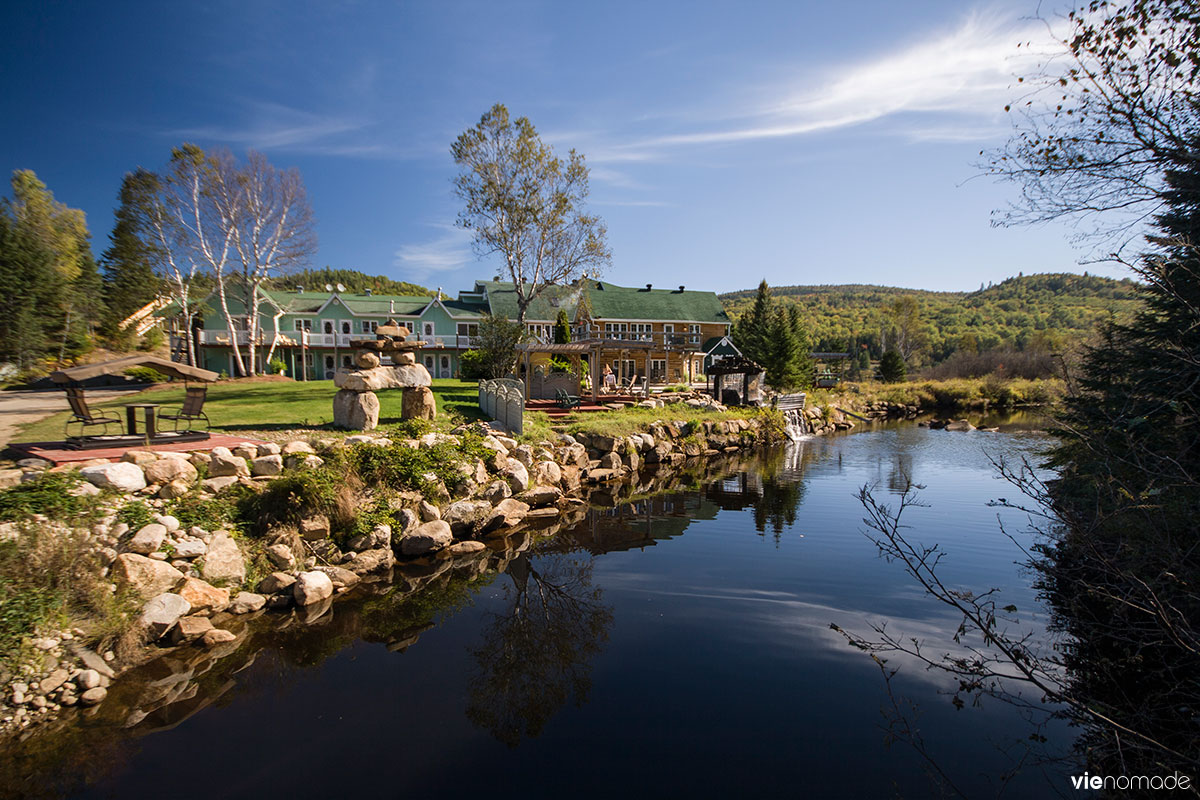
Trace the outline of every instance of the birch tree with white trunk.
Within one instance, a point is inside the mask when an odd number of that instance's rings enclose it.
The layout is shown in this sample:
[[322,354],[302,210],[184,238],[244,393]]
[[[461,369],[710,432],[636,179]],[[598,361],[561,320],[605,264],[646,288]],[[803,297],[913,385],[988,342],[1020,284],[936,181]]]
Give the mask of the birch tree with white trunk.
[[512,121],[505,106],[497,103],[472,127],[459,136],[450,150],[461,171],[454,181],[456,192],[465,204],[457,219],[458,226],[474,232],[474,249],[479,256],[500,253],[515,290],[518,322],[523,325],[529,304],[548,287],[595,275],[611,261],[603,220],[583,211],[589,191],[589,172],[582,155],[571,149],[565,161],[540,140],[532,123],[525,116]]

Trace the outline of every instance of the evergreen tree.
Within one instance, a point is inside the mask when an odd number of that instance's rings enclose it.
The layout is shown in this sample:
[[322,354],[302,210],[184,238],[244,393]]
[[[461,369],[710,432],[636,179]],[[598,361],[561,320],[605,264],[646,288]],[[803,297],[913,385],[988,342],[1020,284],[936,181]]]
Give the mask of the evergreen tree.
[[0,205],[0,361],[16,363],[19,369],[29,368],[44,354],[47,342],[45,317],[35,312],[41,303],[49,300],[47,288],[51,286],[52,269],[50,256],[27,232],[22,231],[11,214],[7,202]]
[[760,282],[752,307],[737,321],[733,331],[734,343],[746,357],[765,366],[764,362],[767,356],[768,332],[771,322],[774,305],[768,284],[765,279]]
[[557,316],[554,328],[554,343],[559,344],[566,344],[571,342],[571,331],[569,319],[565,309],[560,309]]
[[766,347],[761,363],[766,372],[766,383],[780,391],[790,390],[799,384],[802,378],[799,368],[801,357],[801,344],[792,323],[792,318],[786,309],[777,309],[772,314],[767,328]]
[[155,190],[157,183],[155,176],[140,168],[134,172],[125,174],[119,194],[119,205],[115,212],[115,225],[109,236],[110,245],[100,258],[104,273],[103,292],[107,310],[101,331],[107,337],[112,338],[118,335],[118,324],[136,311],[154,300],[158,293],[158,280],[153,267],[153,251],[148,242],[152,241],[151,232],[144,230],[144,216],[138,209]]
[[902,356],[897,350],[891,349],[884,353],[879,362],[879,377],[883,382],[892,383],[904,381],[907,375],[907,370]]
[[[553,340],[555,344],[568,344],[571,340],[570,322],[565,309],[560,309],[556,318],[553,334]],[[570,370],[571,363],[569,358],[565,356],[554,355],[550,359],[551,371],[556,372],[565,372]]]
[[812,356],[812,346],[807,327],[804,323],[800,310],[795,304],[790,304],[787,311],[791,328],[798,345],[794,368],[799,377],[795,388],[811,388],[814,379],[815,365]]

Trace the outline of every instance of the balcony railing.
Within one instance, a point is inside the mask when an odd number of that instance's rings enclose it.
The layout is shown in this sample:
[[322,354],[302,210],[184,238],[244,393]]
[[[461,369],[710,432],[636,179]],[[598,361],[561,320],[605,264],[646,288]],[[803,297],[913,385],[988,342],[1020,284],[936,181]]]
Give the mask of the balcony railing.
[[689,332],[674,332],[612,331],[592,327],[576,329],[575,333],[577,340],[596,340],[618,342],[644,342],[654,344],[664,349],[697,350],[702,342],[702,334]]
[[[306,336],[307,346],[322,348],[350,348],[352,341],[372,338],[372,333],[324,333],[308,332]],[[413,338],[427,342],[430,349],[468,349],[478,346],[479,336],[440,336],[418,335]],[[233,338],[228,330],[202,330],[198,332],[198,342],[203,345],[232,345]],[[278,346],[300,346],[302,333],[295,331],[280,331]],[[258,333],[257,341],[260,345],[269,346],[273,340],[274,332],[265,330]],[[250,342],[249,331],[236,331],[238,345],[246,345]]]

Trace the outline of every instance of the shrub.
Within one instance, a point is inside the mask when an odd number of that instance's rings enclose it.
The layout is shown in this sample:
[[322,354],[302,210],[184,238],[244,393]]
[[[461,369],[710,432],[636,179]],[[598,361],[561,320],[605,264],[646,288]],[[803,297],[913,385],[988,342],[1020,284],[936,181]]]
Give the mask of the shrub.
[[134,500],[124,503],[117,514],[116,521],[127,525],[131,530],[136,531],[152,522],[154,518],[154,511],[142,501]]
[[45,472],[35,479],[0,492],[0,521],[19,521],[27,519],[36,513],[55,519],[71,519],[90,513],[96,505],[91,498],[77,497],[70,493],[83,479],[75,472]]
[[124,369],[123,374],[139,383],[160,383],[167,382],[170,378],[151,367],[141,366],[137,366]]
[[465,380],[481,380],[489,377],[486,371],[486,355],[480,350],[467,350],[459,355],[460,377]]
[[285,373],[287,366],[286,362],[278,358],[270,360],[268,366],[271,372],[272,373],[281,375]]

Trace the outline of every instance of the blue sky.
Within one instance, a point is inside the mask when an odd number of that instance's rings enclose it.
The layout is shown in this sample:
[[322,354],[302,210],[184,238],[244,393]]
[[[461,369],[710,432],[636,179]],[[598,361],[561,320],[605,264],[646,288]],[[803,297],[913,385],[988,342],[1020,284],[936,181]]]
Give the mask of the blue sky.
[[1046,31],[1030,18],[1036,3],[894,2],[424,2],[244,2],[224,3],[24,3],[5,7],[6,47],[0,51],[0,167],[34,169],[60,200],[87,212],[97,254],[104,249],[121,176],[138,165],[157,170],[180,142],[263,152],[276,164],[301,170],[316,214],[320,247],[313,264],[357,269],[453,290],[496,274],[497,261],[475,259],[468,234],[456,228],[450,143],[496,101],[529,118],[557,150],[579,149],[592,169],[591,209],[605,219],[614,256],[608,279],[729,291],[758,284],[869,283],[965,291],[1021,272],[1116,271],[1077,263],[1086,253],[1071,246],[1069,226],[993,229],[989,217],[1016,196],[1013,188],[978,177],[978,151],[1003,142],[1011,129],[1003,109],[1020,62],[1016,45]]

